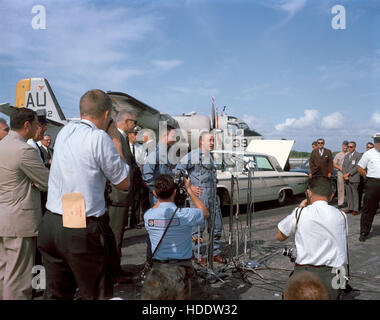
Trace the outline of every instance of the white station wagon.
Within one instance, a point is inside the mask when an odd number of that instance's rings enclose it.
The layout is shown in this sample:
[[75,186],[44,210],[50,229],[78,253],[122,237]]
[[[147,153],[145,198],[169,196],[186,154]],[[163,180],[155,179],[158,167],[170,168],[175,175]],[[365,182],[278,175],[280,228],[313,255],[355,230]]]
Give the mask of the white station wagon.
[[[308,179],[308,175],[304,173],[283,171],[275,157],[269,155],[244,151],[221,151],[217,150],[213,152],[216,163],[224,163],[222,164],[217,164],[217,177],[218,181],[217,188],[218,201],[220,201],[222,206],[229,205],[231,200],[231,177],[232,173],[238,180],[239,188],[239,204],[246,204],[249,202],[247,198],[248,190],[248,171],[246,167],[255,165],[252,171],[253,181],[253,197],[255,203],[273,200],[277,200],[279,205],[284,205],[290,196],[304,193],[307,189]],[[234,204],[237,204],[237,185],[235,181],[234,190]],[[223,162],[220,160],[223,156]]]

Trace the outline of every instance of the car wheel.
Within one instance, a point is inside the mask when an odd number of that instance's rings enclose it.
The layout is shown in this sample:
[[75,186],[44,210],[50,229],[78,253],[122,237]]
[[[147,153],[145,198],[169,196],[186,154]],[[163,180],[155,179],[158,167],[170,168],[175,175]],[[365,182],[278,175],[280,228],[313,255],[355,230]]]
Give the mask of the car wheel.
[[286,190],[281,190],[279,194],[279,196],[277,200],[278,204],[281,206],[285,205],[285,204],[287,200],[287,195]]

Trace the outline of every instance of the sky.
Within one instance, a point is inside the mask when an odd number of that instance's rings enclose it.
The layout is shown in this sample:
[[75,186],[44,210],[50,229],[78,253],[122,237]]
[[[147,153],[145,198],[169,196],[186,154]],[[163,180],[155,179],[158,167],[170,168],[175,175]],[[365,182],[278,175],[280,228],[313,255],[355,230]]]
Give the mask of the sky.
[[[267,139],[295,139],[293,150],[311,151],[311,142],[322,136],[326,141],[326,148],[339,152],[343,140],[357,141],[359,153],[365,151],[365,145],[374,133],[380,132],[380,1],[372,0],[120,0],[99,1],[71,0],[0,0],[0,102],[15,104],[16,85],[19,80],[32,77],[42,77],[48,80],[66,117],[79,117],[79,99],[89,88],[124,92],[159,110],[174,115],[195,111],[200,114],[210,115],[212,96],[219,111],[225,106],[228,114],[245,120],[250,127],[263,135]],[[42,5],[46,11],[45,29],[34,29],[32,22],[39,12],[31,12],[35,5]],[[331,12],[335,5],[343,5],[345,16],[343,21],[342,11]]]

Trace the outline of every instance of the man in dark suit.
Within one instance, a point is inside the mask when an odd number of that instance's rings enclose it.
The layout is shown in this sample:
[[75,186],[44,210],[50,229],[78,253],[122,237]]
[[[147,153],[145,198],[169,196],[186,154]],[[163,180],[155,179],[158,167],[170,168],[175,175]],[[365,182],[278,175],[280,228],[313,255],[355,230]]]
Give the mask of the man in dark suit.
[[333,158],[330,149],[324,148],[325,140],[321,138],[317,140],[318,148],[313,150],[310,157],[310,167],[309,178],[319,175],[324,176],[331,178],[333,171]]
[[41,145],[40,149],[43,155],[44,161],[45,166],[50,169],[51,164],[54,151],[51,147],[50,149],[51,141],[51,136],[47,134],[45,134],[43,138],[44,139],[39,140],[41,141]]
[[344,211],[347,213],[352,213],[353,215],[357,215],[359,210],[359,198],[358,189],[360,181],[360,175],[358,171],[358,163],[362,156],[361,154],[355,151],[356,147],[356,143],[354,141],[350,141],[348,145],[348,152],[345,156],[342,167],[342,170],[345,182],[345,187],[347,199],[348,206],[348,210]]
[[137,123],[135,113],[124,110],[121,110],[117,116],[116,120],[122,146],[122,152],[126,162],[130,167],[130,187],[127,193],[119,190],[118,190],[112,186],[112,190],[109,197],[108,211],[110,218],[110,225],[115,237],[116,243],[120,258],[121,260],[121,252],[123,236],[125,229],[128,224],[128,215],[129,209],[133,204],[136,192],[138,192],[141,188],[141,172],[131,151],[127,134],[133,131]]

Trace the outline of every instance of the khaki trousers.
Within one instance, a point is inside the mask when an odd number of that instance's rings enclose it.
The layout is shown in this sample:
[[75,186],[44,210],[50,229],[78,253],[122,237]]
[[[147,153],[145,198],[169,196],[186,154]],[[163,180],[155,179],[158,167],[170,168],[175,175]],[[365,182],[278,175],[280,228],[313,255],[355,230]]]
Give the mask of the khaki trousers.
[[345,189],[344,182],[343,173],[339,171],[337,174],[337,183],[338,201],[338,205],[342,206],[344,204],[345,198]]
[[32,300],[32,279],[33,277],[32,270],[35,261],[36,243],[36,237],[0,237],[0,300]]

